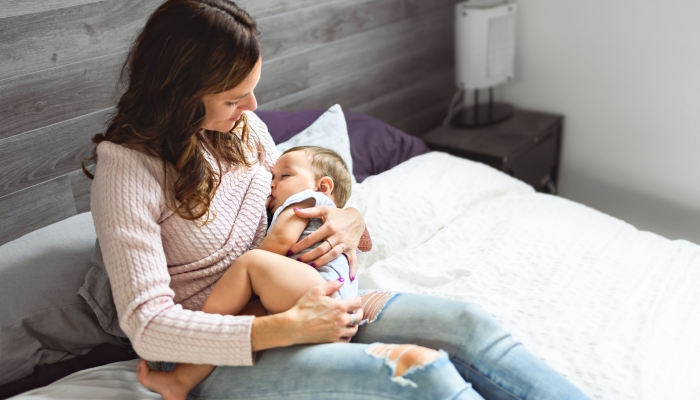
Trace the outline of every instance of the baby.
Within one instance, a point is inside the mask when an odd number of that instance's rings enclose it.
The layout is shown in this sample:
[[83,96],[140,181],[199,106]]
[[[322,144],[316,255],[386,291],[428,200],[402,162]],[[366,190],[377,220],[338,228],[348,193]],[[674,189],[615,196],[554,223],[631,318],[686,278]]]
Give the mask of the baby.
[[[308,265],[280,255],[297,258],[312,248],[295,255],[291,255],[291,246],[323,225],[319,219],[307,219],[299,217],[294,213],[294,208],[306,208],[324,205],[343,207],[350,196],[352,187],[350,173],[341,157],[332,150],[313,146],[290,148],[280,156],[272,171],[271,195],[267,205],[273,216],[265,238],[257,250],[252,250],[239,257],[218,281],[202,307],[203,312],[227,315],[236,315],[242,311],[254,294],[258,295],[265,309],[272,314],[287,311],[312,287],[322,284],[328,280],[337,280],[345,283],[333,297],[350,298],[357,296],[357,282],[349,279],[349,265],[347,259],[342,255],[316,270]],[[208,376],[215,367],[211,365],[178,364],[172,372],[150,371],[145,363],[141,363],[138,370],[139,381],[148,388],[162,395],[166,399],[185,399],[189,391]],[[329,242],[325,241],[313,248]]]

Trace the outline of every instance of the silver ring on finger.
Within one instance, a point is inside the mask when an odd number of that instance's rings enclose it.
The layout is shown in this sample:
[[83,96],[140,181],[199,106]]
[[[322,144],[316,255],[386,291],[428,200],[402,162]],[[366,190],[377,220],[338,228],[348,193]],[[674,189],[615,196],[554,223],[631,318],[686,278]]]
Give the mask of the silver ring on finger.
[[331,239],[326,239],[323,241],[328,242],[328,245],[329,243],[331,249],[333,249],[334,245],[333,244],[330,240]]
[[353,313],[351,314],[352,320],[352,321],[350,325],[348,326],[355,326],[357,323],[357,318],[355,314]]

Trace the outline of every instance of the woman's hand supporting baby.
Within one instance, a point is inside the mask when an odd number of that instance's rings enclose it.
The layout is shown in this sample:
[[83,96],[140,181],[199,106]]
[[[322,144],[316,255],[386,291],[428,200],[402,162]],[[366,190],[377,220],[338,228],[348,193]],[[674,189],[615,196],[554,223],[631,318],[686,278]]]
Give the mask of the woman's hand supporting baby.
[[350,274],[353,280],[357,270],[357,263],[356,250],[365,229],[365,224],[361,214],[355,208],[340,209],[328,206],[321,206],[310,208],[294,210],[296,215],[303,218],[320,218],[324,224],[317,230],[291,247],[291,251],[295,254],[319,242],[325,241],[327,242],[302,255],[298,260],[302,262],[308,263],[314,267],[319,267],[326,264],[344,253],[348,260],[350,267]]
[[[281,313],[254,319],[251,334],[253,351],[259,351],[271,348],[289,346],[297,344],[343,342],[347,342],[356,334],[359,324],[350,325],[354,320],[361,321],[363,314],[361,297],[344,300],[333,299],[329,297],[343,285],[339,281],[329,281],[322,285],[313,287],[289,310]],[[355,319],[349,314],[355,312]]]

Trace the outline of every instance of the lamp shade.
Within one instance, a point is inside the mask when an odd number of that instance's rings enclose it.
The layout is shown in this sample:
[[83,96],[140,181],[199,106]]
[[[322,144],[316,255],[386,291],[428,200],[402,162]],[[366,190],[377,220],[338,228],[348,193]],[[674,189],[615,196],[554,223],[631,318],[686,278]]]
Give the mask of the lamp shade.
[[457,4],[455,12],[455,34],[456,84],[458,88],[465,90],[477,90],[491,88],[513,79],[514,75],[515,47],[515,24],[516,4],[504,1],[471,0]]

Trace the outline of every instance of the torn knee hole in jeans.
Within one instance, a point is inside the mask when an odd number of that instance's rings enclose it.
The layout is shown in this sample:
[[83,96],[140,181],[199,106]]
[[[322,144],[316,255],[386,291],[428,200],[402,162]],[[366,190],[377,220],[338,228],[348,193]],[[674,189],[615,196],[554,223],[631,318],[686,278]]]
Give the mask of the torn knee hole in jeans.
[[360,323],[360,325],[373,322],[377,319],[387,303],[396,293],[383,291],[374,291],[362,295],[362,299],[363,317]]
[[392,373],[391,380],[403,386],[408,386],[417,387],[417,384],[404,376],[416,370],[423,369],[425,366],[434,362],[439,358],[440,353],[434,350],[414,345],[401,345],[393,344],[373,343],[364,351],[368,354],[376,358],[384,358],[386,365],[391,369]]

